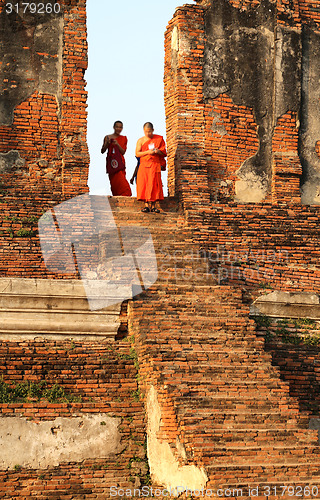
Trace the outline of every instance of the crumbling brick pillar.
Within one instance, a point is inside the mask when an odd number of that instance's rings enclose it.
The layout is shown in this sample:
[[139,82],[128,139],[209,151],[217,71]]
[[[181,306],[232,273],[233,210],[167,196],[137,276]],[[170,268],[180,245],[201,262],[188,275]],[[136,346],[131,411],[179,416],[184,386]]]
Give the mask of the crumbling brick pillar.
[[171,194],[177,194],[186,200],[185,186],[187,177],[191,187],[188,195],[203,204],[207,203],[235,201],[242,202],[304,203],[309,204],[320,203],[320,160],[317,145],[320,139],[320,94],[318,82],[320,75],[320,9],[310,0],[296,0],[292,2],[265,0],[198,0],[197,5],[180,7],[169,25],[166,37],[166,66],[165,83],[169,160],[169,188]]
[[168,162],[168,183],[169,195],[173,196],[177,195],[185,208],[203,205],[210,202],[208,183],[207,162],[205,151],[205,106],[203,92],[202,65],[204,50],[203,6],[188,6],[177,9],[173,19],[169,24],[166,34],[165,93],[167,128]]
[[[86,139],[87,123],[87,94],[85,87],[84,73],[87,66],[86,15],[86,0],[63,0],[55,2],[34,2],[32,12],[27,3],[13,2],[10,10],[5,0],[0,0],[0,90],[0,202],[1,206],[0,229],[1,240],[0,251],[0,272],[1,276],[34,277],[48,277],[49,273],[43,262],[37,230],[37,222],[45,211],[61,202],[89,191],[87,184],[89,164],[89,157]],[[56,5],[56,12],[43,13],[44,5]],[[78,277],[70,274],[69,279]]]
[[86,106],[87,94],[85,90],[84,72],[87,66],[86,11],[86,0],[65,0],[56,2],[60,7],[59,12],[45,13],[32,13],[26,5],[13,3],[13,10],[10,14],[5,0],[0,0],[0,51],[2,64],[0,68],[0,165],[1,183],[6,192],[18,197],[32,196],[34,200],[66,199],[88,191],[87,184],[89,160],[86,138],[87,120]]

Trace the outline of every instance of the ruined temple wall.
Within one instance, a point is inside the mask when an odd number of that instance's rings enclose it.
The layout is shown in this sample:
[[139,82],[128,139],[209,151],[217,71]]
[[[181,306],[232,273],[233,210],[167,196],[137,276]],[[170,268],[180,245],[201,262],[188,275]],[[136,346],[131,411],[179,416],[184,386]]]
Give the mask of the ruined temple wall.
[[[87,124],[87,94],[85,87],[84,73],[87,66],[86,0],[73,1],[69,0],[59,2],[61,12],[48,14],[32,13],[20,4],[18,12],[7,13],[6,1],[0,0],[0,37],[1,41],[0,92],[0,193],[1,275],[24,277],[60,277],[46,270],[43,262],[37,230],[38,220],[45,211],[65,200],[87,192],[89,158],[86,140]],[[78,278],[72,272],[68,277]]]
[[279,207],[267,203],[245,205],[233,204],[227,205],[217,204],[210,210],[200,213],[193,212],[190,222],[194,228],[194,238],[211,259],[211,272],[224,284],[233,284],[242,288],[245,294],[249,292],[250,302],[258,295],[271,290],[278,290],[294,292],[313,292],[318,294],[320,290],[320,281],[319,220],[318,207],[295,206],[294,208],[285,206]]
[[[110,486],[128,489],[141,486],[147,481],[148,469],[145,452],[145,431],[143,403],[138,399],[137,372],[128,341],[114,343],[104,342],[97,344],[67,340],[60,342],[42,340],[34,343],[25,341],[0,342],[1,388],[0,411],[0,433],[2,449],[0,463],[0,483],[1,497],[8,499],[29,499],[74,498],[101,499],[110,498]],[[4,385],[13,387],[20,383],[29,384],[29,395],[20,388],[12,398],[4,389]],[[40,386],[43,382],[51,395],[38,401]]]
[[[169,162],[170,193],[179,193],[187,206],[191,206],[195,191],[205,196],[196,196],[195,201],[205,203],[209,192],[211,201],[229,202],[234,199],[243,202],[301,203],[300,182],[303,184],[302,203],[318,203],[317,190],[319,175],[318,138],[320,101],[319,91],[315,83],[319,75],[319,9],[311,2],[293,2],[290,6],[283,2],[242,2],[223,0],[197,2],[197,6],[179,8],[169,26],[166,36],[166,104],[168,124]],[[183,184],[193,185],[192,192],[184,193]],[[200,49],[196,52],[197,41]],[[202,77],[198,81],[195,74]]]
[[[205,107],[203,99],[202,63],[204,47],[203,6],[187,6],[176,9],[173,20],[169,23],[166,35],[165,85],[165,95],[167,130],[168,162],[168,188],[170,196],[178,195],[180,200],[192,199],[200,204],[202,199],[204,204],[209,203],[209,195],[205,149],[205,137],[204,133],[205,121]],[[201,193],[199,193],[199,185],[201,185]]]
[[20,4],[18,12],[7,13],[6,1],[0,0],[0,37],[2,41],[2,65],[0,69],[0,123],[1,183],[6,195],[32,200],[33,204],[39,206],[47,201],[66,199],[81,193],[88,191],[87,183],[89,160],[86,141],[87,117],[84,72],[87,66],[86,11],[86,2],[82,0],[76,2],[69,0],[60,2],[60,12],[48,14],[32,13]]
[[[88,192],[87,184],[89,161],[86,139],[87,99],[84,76],[87,65],[86,0],[61,0],[61,14],[31,14],[19,1],[19,12],[6,14],[6,0],[0,1],[0,277],[12,276],[17,287],[16,297],[8,296],[8,282],[0,282],[0,441],[1,445],[0,482],[1,497],[9,499],[35,498],[107,498],[113,485],[129,488],[141,485],[148,480],[148,468],[145,457],[145,442],[144,408],[139,399],[136,365],[130,343],[125,341],[114,342],[118,322],[111,337],[107,326],[97,321],[98,339],[93,335],[83,336],[83,325],[90,322],[90,335],[94,329],[87,303],[84,312],[77,307],[82,299],[75,296],[72,304],[65,295],[61,300],[62,310],[51,304],[53,278],[60,280],[62,293],[66,277],[78,279],[80,275],[72,270],[68,274],[64,265],[70,256],[60,255],[62,272],[52,272],[46,268],[40,246],[38,220],[44,213],[64,201]],[[38,293],[41,284],[37,278],[47,278],[45,294]],[[77,222],[86,215],[84,206],[77,213]],[[122,325],[118,331],[121,339],[126,328]],[[44,383],[48,393],[38,392]],[[49,335],[53,327],[55,342]],[[74,327],[72,331],[67,330],[71,321]],[[127,313],[121,312],[120,323]]]

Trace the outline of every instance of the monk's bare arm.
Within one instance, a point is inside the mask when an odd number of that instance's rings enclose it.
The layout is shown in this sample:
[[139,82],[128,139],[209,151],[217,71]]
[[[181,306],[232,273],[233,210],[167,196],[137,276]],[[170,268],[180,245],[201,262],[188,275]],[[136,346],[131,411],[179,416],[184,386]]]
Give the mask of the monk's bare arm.
[[152,155],[155,154],[154,150],[148,150],[143,152],[141,151],[142,147],[142,142],[140,138],[137,143],[135,154],[136,157],[140,158],[148,155]]
[[133,184],[134,180],[137,176],[138,171],[139,167],[139,165],[137,165],[133,174],[130,180],[130,183]]
[[105,136],[101,150],[102,155],[107,149],[110,143],[110,139],[109,136]]

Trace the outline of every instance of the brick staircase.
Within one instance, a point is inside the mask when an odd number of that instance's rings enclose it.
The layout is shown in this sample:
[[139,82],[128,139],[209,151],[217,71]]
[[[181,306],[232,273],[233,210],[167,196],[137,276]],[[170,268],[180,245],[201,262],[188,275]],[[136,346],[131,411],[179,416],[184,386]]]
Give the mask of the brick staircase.
[[[162,413],[159,439],[168,442],[180,465],[194,465],[205,468],[208,478],[206,489],[243,488],[243,497],[251,498],[247,487],[259,487],[259,496],[266,498],[267,486],[271,488],[269,498],[292,498],[291,494],[281,491],[280,486],[313,485],[320,490],[320,459],[317,432],[308,429],[309,416],[299,412],[298,400],[290,397],[288,384],[280,380],[279,369],[271,365],[271,355],[264,351],[264,341],[256,336],[254,324],[249,318],[247,305],[242,304],[241,290],[228,286],[218,286],[208,271],[205,260],[199,255],[193,240],[193,229],[187,225],[181,213],[176,210],[174,200],[167,199],[162,204],[162,214],[141,214],[140,205],[134,199],[120,200],[113,197],[111,201],[117,224],[136,224],[150,228],[158,258],[159,280],[149,289],[129,303],[129,333],[134,335],[140,366],[140,387],[145,397],[151,384],[156,388]],[[183,444],[186,453],[184,459],[177,453],[176,438]],[[175,271],[188,268],[189,278]],[[311,498],[307,491],[304,495],[302,487],[302,498]],[[177,259],[178,251],[182,259]]]

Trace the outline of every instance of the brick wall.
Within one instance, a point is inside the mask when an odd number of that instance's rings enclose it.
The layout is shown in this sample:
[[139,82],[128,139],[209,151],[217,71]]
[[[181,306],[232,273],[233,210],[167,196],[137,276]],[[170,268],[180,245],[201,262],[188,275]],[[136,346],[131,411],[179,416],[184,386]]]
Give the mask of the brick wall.
[[[168,161],[168,188],[170,196],[178,195],[181,201],[187,199],[200,203],[201,199],[209,203],[209,194],[204,139],[205,121],[204,117],[205,109],[203,99],[202,61],[204,48],[203,6],[185,6],[176,10],[173,20],[169,24],[166,34],[165,87],[165,94],[167,129]],[[201,185],[201,193],[199,193],[199,185]]]
[[222,205],[217,204],[203,213],[189,212],[190,223],[194,229],[194,237],[205,255],[210,259],[210,270],[216,278],[220,278],[220,282],[233,283],[256,296],[261,290],[272,289],[288,291],[313,291],[318,293],[320,289],[320,257],[318,245],[319,235],[319,207],[287,206],[278,207],[271,204],[260,204],[240,205],[236,204]]
[[[230,202],[235,198],[243,202],[301,203],[301,193],[303,203],[319,203],[316,176],[320,166],[317,145],[319,139],[317,117],[319,113],[319,97],[311,82],[320,69],[316,59],[320,49],[319,34],[319,10],[313,2],[272,2],[219,0],[219,2],[198,1],[196,6],[185,6],[177,10],[166,31],[165,99],[167,120],[169,193],[178,194],[186,208],[208,204],[213,201]],[[254,30],[255,35],[249,35],[250,29]]]
[[36,236],[37,220],[49,208],[65,200],[88,191],[87,183],[89,159],[86,141],[87,119],[84,72],[87,66],[86,4],[84,0],[75,2],[70,0],[61,1],[61,14],[24,14],[20,4],[19,13],[5,14],[5,0],[0,0],[0,36],[4,49],[4,64],[0,70],[1,105],[0,110],[0,185],[1,274],[6,275],[45,277],[49,276],[42,263]]
[[289,384],[291,396],[299,399],[299,406],[301,411],[308,412],[312,415],[319,416],[320,411],[319,384],[319,365],[320,361],[319,354],[319,322],[314,320],[280,318],[256,317],[257,328],[257,335],[265,338],[265,350],[272,354],[272,363],[280,369],[281,378]]
[[[301,474],[316,476],[318,465],[312,462],[313,452],[299,444],[283,452],[291,465],[272,466],[283,458],[276,445],[271,451],[260,444],[270,438],[277,446],[279,424],[285,441],[292,437],[289,429],[303,442],[306,436],[314,447],[315,436],[308,436],[296,402],[289,399],[287,386],[279,381],[277,370],[270,367],[270,356],[264,353],[241,299],[249,302],[268,287],[295,290],[317,291],[319,287],[319,208],[300,206],[300,178],[312,183],[310,165],[315,167],[314,152],[319,157],[320,140],[306,110],[310,103],[303,102],[300,127],[297,119],[300,108],[303,63],[293,66],[294,59],[303,59],[301,41],[295,34],[277,31],[291,50],[275,57],[267,30],[290,27],[300,29],[302,23],[311,34],[306,42],[317,39],[318,13],[312,2],[272,5],[269,23],[257,36],[266,36],[267,57],[248,58],[250,43],[239,47],[239,64],[232,63],[214,95],[209,68],[221,68],[208,49],[209,26],[212,30],[212,2],[204,1],[177,9],[166,34],[165,90],[167,125],[169,193],[184,206],[187,224],[179,214],[171,214],[174,228],[165,226],[167,213],[159,215],[159,226],[166,230],[160,243],[167,240],[181,251],[201,250],[209,257],[210,271],[221,286],[211,288],[202,267],[200,283],[170,285],[159,282],[151,292],[131,304],[130,328],[136,337],[141,388],[146,391],[152,382],[156,385],[163,416],[158,438],[169,443],[180,465],[196,464],[208,468],[211,485],[226,481],[261,481],[261,467],[248,465],[255,451],[242,449],[244,435],[251,446],[259,446],[258,459],[269,463],[262,481],[296,479],[295,453],[302,453],[310,463],[299,466]],[[44,33],[39,33],[39,45],[34,47],[35,20],[28,16],[9,18],[1,12],[1,37],[20,27],[21,39],[10,47],[8,64],[1,74],[6,105],[1,109],[1,239],[1,275],[35,277],[64,278],[47,271],[42,260],[37,232],[37,220],[45,210],[69,198],[87,192],[88,156],[86,141],[86,95],[83,76],[86,64],[85,0],[61,2],[63,14],[55,20],[46,17],[44,23],[57,43],[49,43]],[[137,400],[137,366],[128,342],[104,345],[40,341],[36,343],[2,343],[0,350],[1,373],[7,383],[46,380],[50,388],[56,381],[69,392],[83,398],[81,403],[20,402],[0,405],[2,416],[17,415],[38,420],[84,413],[106,412],[122,418],[124,453],[108,461],[90,460],[80,464],[72,463],[41,471],[24,470],[0,471],[1,498],[105,498],[112,483],[129,488],[148,481],[144,445],[145,422],[142,403]],[[238,446],[237,452],[230,450],[230,434],[223,427],[233,422],[233,403],[228,400],[238,388],[242,387],[240,406],[244,405],[258,432],[248,436],[245,420],[239,411],[232,438]],[[232,13],[247,28],[247,13],[254,8],[261,17],[268,2],[241,2],[221,0],[213,5]],[[252,399],[259,405],[262,390],[261,404],[266,405],[269,422],[277,428],[265,436],[259,426],[263,424],[259,410],[251,416]],[[30,49],[35,65],[27,68],[20,82],[13,60]],[[226,387],[220,403],[212,378],[212,372],[225,376]],[[237,204],[233,202],[241,187],[244,195],[253,193],[255,204]],[[258,374],[255,389],[247,391],[240,384],[251,375]],[[135,222],[125,199],[118,207],[125,219]],[[281,89],[279,75],[290,78],[290,90]],[[185,459],[176,450],[177,436],[185,446]],[[52,86],[46,67],[56,71],[56,85]],[[265,389],[265,377],[275,386],[278,395]],[[310,100],[314,119],[316,92],[312,90]],[[268,72],[268,78],[252,79],[258,62],[258,76]],[[230,375],[237,375],[241,379],[230,385]],[[222,416],[220,404],[226,410],[229,420]],[[241,83],[238,88],[229,85],[233,80]],[[278,408],[276,418],[272,412],[273,404]],[[214,411],[208,422],[208,410],[213,407]],[[226,449],[216,451],[217,442]],[[181,238],[173,239],[175,229]],[[233,373],[232,362],[240,372]],[[278,74],[273,75],[276,60]],[[208,428],[215,431],[208,438]],[[250,167],[254,175],[248,180]],[[221,248],[228,253],[221,257]]]
[[[37,195],[39,200],[49,194],[69,198],[87,190],[88,164],[89,159],[86,141],[86,104],[87,94],[85,90],[84,71],[87,65],[86,12],[86,2],[68,0],[60,2],[62,13],[41,15],[23,14],[21,5],[18,14],[5,14],[5,1],[1,0],[1,37],[6,36],[5,43],[10,43],[7,68],[1,70],[3,98],[12,103],[12,124],[1,124],[0,133],[2,138],[0,152],[6,154],[12,150],[18,151],[25,165],[8,166],[2,181],[6,189],[10,189],[15,196],[30,194],[32,199]],[[40,18],[48,31],[39,31]],[[30,69],[26,65],[29,59],[34,61],[35,67]],[[16,28],[23,33],[18,37],[14,35]],[[19,66],[13,63],[20,54]],[[46,66],[55,72],[46,74]],[[50,86],[52,77],[57,80]],[[52,59],[55,63],[51,69]]]
[[137,371],[130,342],[82,343],[69,340],[64,342],[49,342],[44,340],[36,342],[0,342],[0,370],[4,381],[11,385],[28,381],[35,383],[45,381],[49,389],[55,384],[59,384],[69,396],[81,397],[81,402],[58,402],[50,403],[44,399],[37,402],[33,397],[27,402],[0,403],[0,412],[3,417],[20,417],[36,422],[55,419],[59,417],[72,417],[87,414],[99,414],[104,413],[121,419],[119,430],[121,434],[121,444],[124,448],[122,452],[105,459],[93,459],[75,463],[63,463],[58,466],[34,470],[17,466],[14,470],[0,470],[0,498],[24,498],[36,499],[41,498],[108,498],[111,486],[130,488],[141,486],[148,481],[148,469],[145,456],[145,435],[144,408],[137,395]]
[[[86,140],[87,123],[85,79],[84,74],[87,64],[86,0],[61,0],[61,14],[23,14],[19,1],[19,13],[5,14],[5,0],[0,0],[0,39],[4,47],[3,64],[0,68],[0,230],[1,236],[0,259],[0,276],[63,278],[66,274],[54,274],[45,268],[41,253],[37,226],[38,220],[45,211],[70,198],[88,192],[87,185],[89,158]],[[0,497],[9,499],[22,498],[108,498],[111,485],[130,488],[148,482],[148,469],[145,458],[145,434],[144,409],[137,393],[137,367],[129,342],[124,341],[100,343],[65,341],[54,342],[39,338],[36,342],[0,342],[0,372],[4,382],[12,386],[18,383],[46,381],[48,389],[57,384],[73,397],[81,397],[81,402],[60,402],[50,403],[45,399],[37,401],[35,397],[26,402],[0,403],[0,413],[3,418],[20,417],[35,422],[79,415],[105,413],[121,419],[120,432],[123,451],[104,460],[94,458],[77,463],[66,463],[38,470],[18,466],[13,470],[0,470]],[[126,336],[126,309],[123,305],[118,338]],[[78,275],[68,274],[76,279]]]

